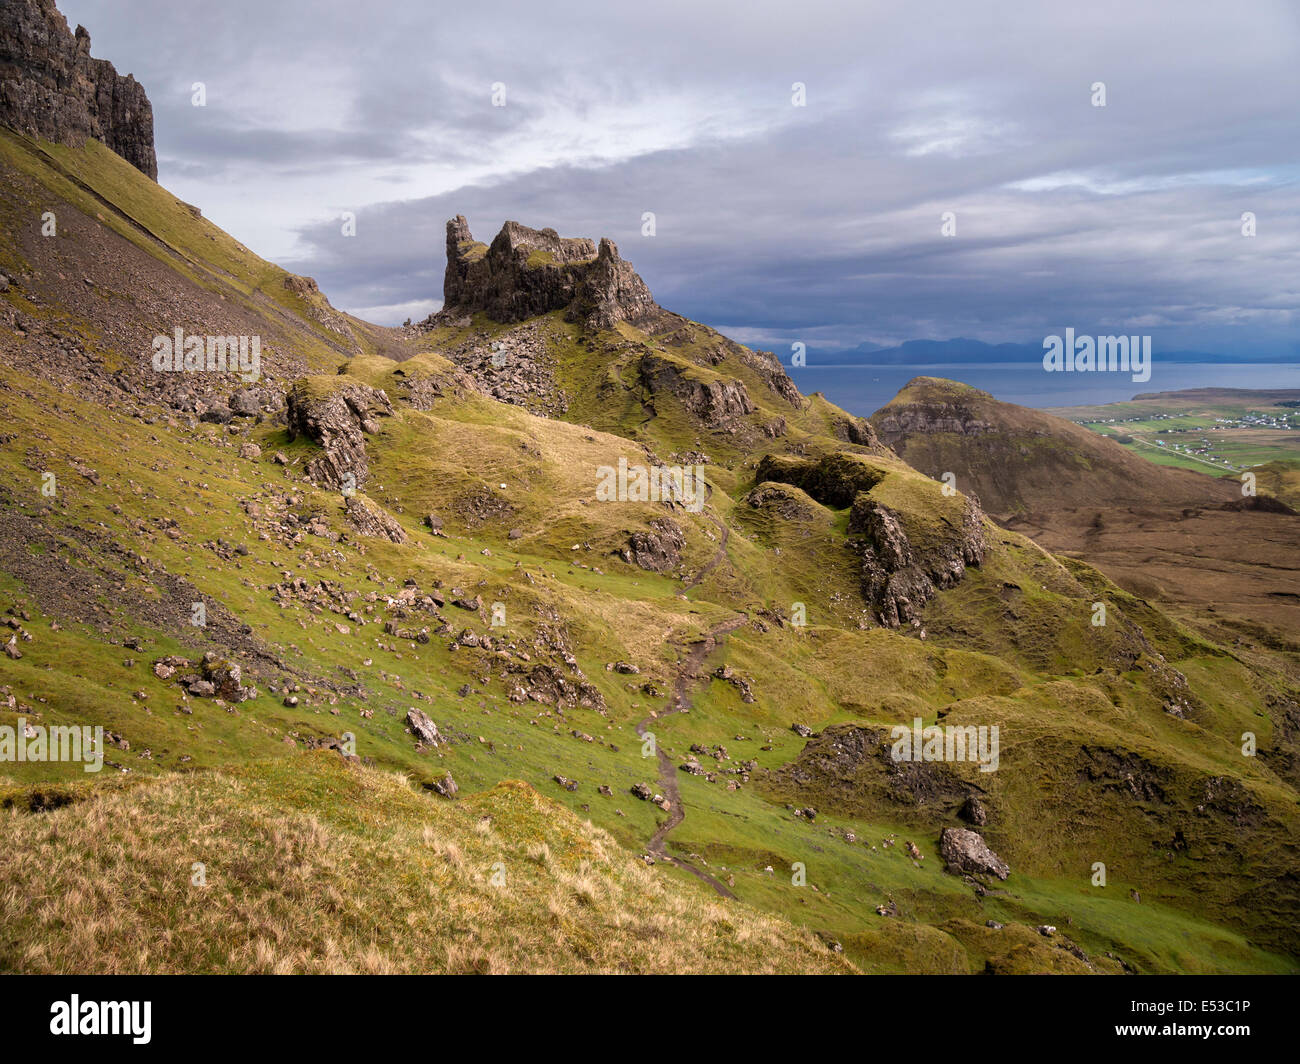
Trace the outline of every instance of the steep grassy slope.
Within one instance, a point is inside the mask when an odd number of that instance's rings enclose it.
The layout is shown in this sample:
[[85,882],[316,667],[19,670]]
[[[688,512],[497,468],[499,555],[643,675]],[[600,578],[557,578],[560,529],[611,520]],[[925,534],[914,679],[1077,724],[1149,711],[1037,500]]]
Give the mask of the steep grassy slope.
[[[1296,685],[1267,650],[1249,662],[1091,571],[994,526],[822,400],[789,395],[761,358],[688,321],[585,332],[555,313],[508,328],[478,319],[409,336],[331,317],[334,313],[107,154],[10,141],[3,178],[10,327],[0,327],[0,605],[21,658],[0,657],[0,722],[101,724],[110,732],[106,772],[89,781],[77,764],[2,765],[11,936],[0,964],[25,971],[163,966],[189,970],[829,970],[843,957],[864,971],[1282,971],[1296,968]],[[213,422],[146,371],[147,337],[176,321],[196,331],[262,331],[269,337],[259,415]],[[917,764],[908,772],[872,756],[819,756],[838,728],[885,729],[914,719],[1001,727],[1003,767]],[[884,570],[890,518],[922,561],[976,532],[987,547],[892,629],[863,587],[866,563]],[[699,514],[664,503],[595,501],[600,466],[658,461],[702,450],[710,497]],[[353,495],[304,472],[338,443],[291,431],[283,401],[292,392],[317,411],[342,394],[374,399],[347,452],[361,478]],[[489,398],[491,343],[527,345],[564,393],[562,418]],[[944,872],[937,844],[972,793],[983,798],[988,843],[1013,867],[1009,880],[981,882]],[[154,663],[208,651],[237,664],[258,693],[241,701],[190,692]],[[652,865],[633,865],[669,814],[631,789],[667,790],[638,724],[668,753],[684,816]],[[198,927],[213,945],[173,941],[198,849],[215,852]],[[81,897],[116,930],[112,947],[56,925]],[[140,909],[103,897],[68,856],[82,847]],[[204,403],[233,400],[239,381],[186,381]],[[406,719],[413,708],[434,719],[441,741],[418,743]],[[386,517],[389,535],[365,535],[356,522],[358,504]],[[63,218],[57,245],[41,243],[39,206]],[[650,569],[630,546],[648,536],[662,548]],[[505,892],[485,881],[498,854],[507,868]],[[1257,732],[1261,758],[1240,756],[1244,729]],[[141,829],[108,836],[96,826],[119,818]],[[721,900],[692,873],[709,875],[739,901]],[[355,763],[303,749],[355,748]],[[1108,863],[1109,886],[1092,886],[1094,862]],[[1091,623],[1098,599],[1109,606],[1106,626]],[[450,772],[460,799],[437,796]]]
[[0,873],[6,886],[0,901],[6,933],[0,947],[0,970],[137,972],[582,973],[848,973],[855,969],[808,933],[745,906],[725,905],[665,880],[617,846],[613,839],[517,782],[504,782],[454,807],[417,795],[402,776],[346,766],[319,752],[214,772],[164,776],[131,788],[106,790],[40,817],[7,813],[0,817]]
[[[1277,459],[1250,468],[1257,478],[1257,489],[1259,493],[1273,497],[1293,509],[1300,511],[1300,459]],[[1223,478],[1238,486],[1241,482],[1240,474]]]

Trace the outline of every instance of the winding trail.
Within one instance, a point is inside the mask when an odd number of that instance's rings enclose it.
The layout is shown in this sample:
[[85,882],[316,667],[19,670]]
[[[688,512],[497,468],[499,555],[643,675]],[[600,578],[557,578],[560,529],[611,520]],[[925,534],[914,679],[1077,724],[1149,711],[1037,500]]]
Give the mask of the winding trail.
[[[684,585],[679,595],[684,596],[686,592],[699,584],[712,570],[716,568],[725,557],[726,548],[729,538],[729,528],[719,518],[705,512],[704,516],[708,518],[720,532],[721,536],[718,548],[710,560],[688,581]],[[712,497],[712,486],[708,485],[709,494],[708,499]]]
[[[723,622],[706,633],[704,637],[685,646],[685,654],[677,667],[670,700],[664,709],[641,720],[636,726],[637,736],[644,737],[651,723],[692,708],[691,689],[709,676],[704,666],[707,659],[718,647],[728,634],[747,623],[748,617],[741,615]],[[659,792],[669,801],[669,815],[648,843],[648,852],[653,856],[688,872],[707,884],[719,895],[729,898],[736,897],[725,884],[688,861],[668,854],[665,843],[667,835],[684,821],[686,813],[680,794],[675,763],[655,739],[659,769]],[[718,549],[710,560],[683,588],[681,594],[695,586],[724,559],[729,532],[724,523],[711,515],[705,514],[722,533]]]

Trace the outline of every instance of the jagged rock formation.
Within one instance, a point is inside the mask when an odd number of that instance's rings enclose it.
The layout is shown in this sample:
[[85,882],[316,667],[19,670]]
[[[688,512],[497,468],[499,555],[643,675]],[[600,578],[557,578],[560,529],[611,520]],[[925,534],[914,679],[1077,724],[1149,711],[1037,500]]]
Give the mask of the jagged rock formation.
[[850,543],[860,551],[862,589],[865,598],[876,606],[881,622],[892,628],[917,618],[921,608],[940,589],[950,588],[962,579],[968,565],[979,565],[987,549],[983,528],[983,515],[975,499],[966,499],[961,526],[950,535],[929,539],[924,546],[913,547],[897,512],[864,494],[856,499],[850,512],[849,533],[858,536]]
[[869,421],[858,417],[846,416],[835,421],[833,427],[836,437],[852,444],[867,447],[878,451],[883,449],[875,430]]
[[6,0],[0,10],[0,123],[24,134],[64,143],[81,144],[94,137],[154,180],[157,176],[152,109],[143,87],[131,75],[119,76],[111,62],[90,57],[90,34],[80,25],[73,34],[52,0]]
[[344,500],[346,517],[359,534],[370,537],[385,538],[395,543],[405,543],[408,537],[403,527],[389,514],[376,504],[359,495],[347,495]]
[[321,446],[324,452],[307,463],[305,471],[307,478],[323,487],[339,490],[358,489],[366,482],[369,472],[364,435],[374,435],[380,430],[376,418],[393,415],[393,409],[386,393],[350,379],[324,377],[299,379],[287,395],[287,422],[291,439],[301,434]]
[[641,381],[651,396],[667,394],[678,400],[689,415],[707,429],[736,431],[739,419],[757,411],[743,383],[738,380],[706,379],[691,373],[680,363],[649,353],[640,360],[639,371]]
[[490,246],[475,241],[463,215],[447,222],[447,264],[444,281],[444,308],[439,318],[460,318],[480,311],[497,322],[512,323],[561,309],[568,320],[582,322],[591,328],[609,328],[622,320],[640,324],[661,313],[650,292],[631,265],[620,258],[616,244],[603,237],[598,247],[587,238],[561,238],[554,229],[535,230],[508,220]]
[[836,509],[850,508],[848,546],[860,556],[862,596],[874,607],[881,623],[892,628],[917,619],[920,611],[937,590],[952,587],[964,577],[967,566],[980,564],[987,549],[983,512],[974,496],[954,501],[963,507],[957,520],[945,517],[918,542],[910,538],[903,516],[869,494],[888,474],[887,470],[845,453],[831,453],[816,460],[789,456],[765,456],[756,470],[756,484],[787,483],[800,488],[816,501]]
[[336,310],[321,292],[314,278],[290,274],[284,278],[284,287],[306,303],[305,314],[333,332],[355,340],[345,316]]
[[639,531],[632,533],[627,546],[619,553],[624,560],[646,570],[663,573],[673,571],[681,563],[681,552],[685,545],[684,534],[677,523],[667,518],[657,518],[650,521],[650,531]]

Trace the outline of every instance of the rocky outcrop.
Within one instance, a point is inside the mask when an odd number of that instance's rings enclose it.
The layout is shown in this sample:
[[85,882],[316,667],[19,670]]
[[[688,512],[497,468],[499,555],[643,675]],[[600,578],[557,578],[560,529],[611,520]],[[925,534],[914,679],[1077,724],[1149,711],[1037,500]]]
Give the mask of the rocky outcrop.
[[983,513],[976,499],[955,497],[953,503],[962,507],[958,520],[951,509],[937,521],[912,522],[914,533],[918,524],[924,528],[924,538],[916,543],[909,534],[907,517],[874,498],[871,491],[889,475],[889,470],[860,455],[837,452],[816,459],[793,456],[767,455],[760,461],[754,478],[759,486],[767,482],[793,484],[821,504],[837,509],[849,508],[848,545],[860,556],[862,596],[873,606],[881,623],[892,628],[917,619],[921,608],[940,589],[952,587],[964,577],[967,566],[980,564],[987,549]]
[[0,8],[0,123],[28,136],[77,145],[93,137],[153,179],[157,178],[152,109],[144,88],[129,75],[120,77],[110,61],[90,57],[90,34],[80,25],[73,34],[52,0],[6,0]]
[[[882,412],[877,426],[880,439],[890,446],[912,435],[951,434],[962,436],[977,436],[994,431],[994,425],[959,402],[915,403],[904,407],[888,408]],[[977,392],[978,397],[991,398],[987,393]]]
[[809,506],[805,499],[787,487],[768,483],[761,483],[746,495],[744,501],[753,509],[776,516],[784,520],[807,520],[813,518],[816,512]]
[[759,349],[751,350],[736,345],[739,349],[741,359],[760,376],[771,391],[797,409],[803,406],[804,399],[794,382],[786,372],[784,367],[774,353]]
[[836,437],[849,443],[870,448],[876,451],[882,449],[880,441],[871,423],[861,418],[851,416],[836,419],[832,427],[834,433]]
[[685,544],[684,534],[678,523],[666,518],[655,518],[650,523],[650,530],[632,532],[627,546],[619,554],[624,560],[645,570],[664,573],[677,569],[681,562],[681,552]]
[[369,473],[364,436],[379,433],[378,417],[392,416],[393,409],[386,393],[354,380],[341,381],[337,378],[316,377],[297,380],[287,396],[287,417],[290,439],[302,434],[323,448],[324,453],[310,460],[305,467],[306,477],[322,487],[338,490],[356,490],[366,483]]
[[766,455],[760,462],[755,475],[756,483],[771,482],[795,485],[821,504],[837,509],[851,507],[859,494],[870,491],[885,477],[886,471],[874,465],[861,461],[849,454],[836,452],[814,460],[792,456]]
[[811,801],[836,815],[854,816],[879,809],[887,802],[892,817],[901,817],[905,823],[926,824],[956,815],[973,792],[949,763],[929,761],[894,759],[895,738],[889,728],[857,723],[830,724],[817,733],[798,721],[790,729],[807,740],[795,760],[758,776],[765,786],[801,802]]
[[723,431],[737,431],[739,419],[757,410],[742,382],[738,380],[729,381],[716,377],[705,377],[672,360],[653,354],[647,354],[641,359],[639,368],[641,380],[652,398],[670,396],[680,403],[688,415],[705,428]]
[[447,265],[444,280],[444,309],[431,320],[460,319],[480,311],[496,322],[513,323],[560,309],[568,320],[581,322],[591,329],[611,328],[620,321],[641,324],[662,313],[645,284],[630,264],[620,258],[616,244],[603,237],[598,247],[588,238],[561,238],[554,229],[536,230],[508,220],[490,246],[474,240],[465,217],[458,216],[447,223],[446,240]]
[[993,852],[978,833],[963,828],[945,828],[940,837],[940,855],[945,862],[948,871],[960,874],[991,874],[1000,880],[1006,880],[1010,872],[1009,865]]
[[962,579],[968,565],[979,565],[988,546],[983,531],[983,515],[974,500],[966,500],[961,527],[951,535],[929,539],[924,546],[913,548],[897,512],[864,494],[858,497],[850,511],[849,532],[858,536],[850,542],[858,549],[861,560],[861,583],[864,597],[876,607],[881,623],[891,627],[916,619],[922,606],[940,589],[952,587]]
[[540,662],[533,665],[523,677],[525,684],[523,691],[527,699],[545,705],[554,705],[560,708],[579,706],[604,712],[607,703],[599,690],[585,678],[580,669],[570,666],[574,674],[573,678],[566,677],[555,664]]
[[399,522],[378,505],[359,495],[349,495],[344,499],[346,516],[349,522],[358,533],[365,536],[385,538],[395,543],[405,543],[408,537],[406,532]]
[[334,308],[320,291],[317,283],[314,278],[291,274],[284,277],[284,285],[287,290],[305,303],[305,315],[332,332],[350,338],[354,338],[345,316]]
[[198,663],[175,655],[161,658],[154,663],[153,672],[160,680],[172,680],[181,685],[191,696],[220,698],[229,702],[243,702],[258,696],[257,687],[244,685],[241,666],[237,663],[220,657],[216,652],[208,651]]

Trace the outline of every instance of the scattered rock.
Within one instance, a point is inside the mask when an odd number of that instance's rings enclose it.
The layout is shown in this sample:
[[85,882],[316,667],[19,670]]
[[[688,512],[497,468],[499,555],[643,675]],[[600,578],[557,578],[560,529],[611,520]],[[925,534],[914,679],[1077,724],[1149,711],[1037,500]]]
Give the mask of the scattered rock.
[[958,813],[959,817],[967,822],[976,826],[983,826],[987,824],[988,818],[986,809],[979,797],[973,794],[968,797]]
[[441,777],[427,784],[426,788],[445,798],[452,799],[457,795],[459,788],[451,773],[447,771]]

